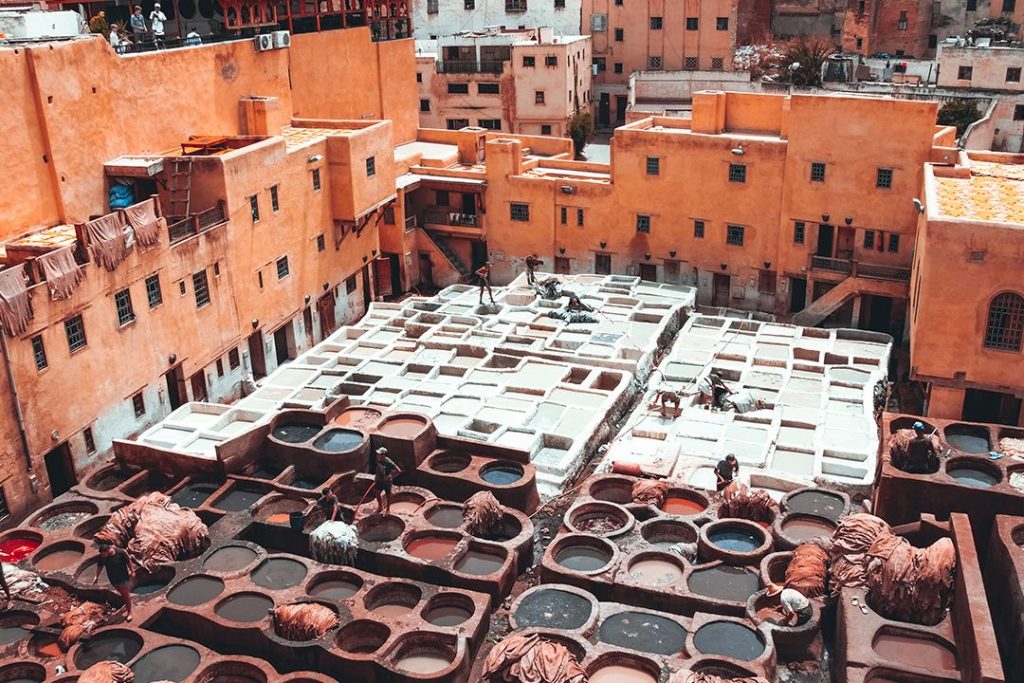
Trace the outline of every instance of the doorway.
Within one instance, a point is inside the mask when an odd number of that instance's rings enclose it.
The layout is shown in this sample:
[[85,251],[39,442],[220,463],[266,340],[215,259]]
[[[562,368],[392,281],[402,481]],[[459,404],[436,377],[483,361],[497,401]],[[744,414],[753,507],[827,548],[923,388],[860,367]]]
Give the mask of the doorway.
[[598,111],[598,125],[605,128],[610,127],[610,94],[605,92],[606,93],[600,93]]
[[317,305],[320,322],[321,339],[326,339],[334,331],[335,317],[335,289],[319,297]]
[[789,278],[790,288],[790,300],[789,313],[796,313],[803,310],[806,306],[807,282],[806,278]]
[[186,394],[184,377],[181,365],[178,365],[165,373],[165,377],[168,399],[172,411],[176,409],[185,403]]
[[818,234],[816,255],[822,257],[831,258],[833,254],[834,244],[834,228],[832,225],[822,224],[818,226]]
[[192,391],[192,395],[193,401],[200,402],[207,402],[207,387],[205,373],[204,369],[200,369],[190,378],[190,382]]
[[51,490],[52,496],[56,497],[68,491],[77,483],[77,479],[69,446],[66,441],[43,456]]
[[1021,399],[1017,398],[1010,394],[976,389],[966,389],[962,410],[962,419],[974,422],[994,423],[1014,426],[1019,424],[1021,406]]
[[611,255],[598,253],[599,254],[595,254],[595,273],[605,275],[611,274]]
[[394,290],[392,287],[392,261],[383,254],[382,256],[374,260],[374,264],[378,295],[382,297],[390,296],[394,294]]
[[369,266],[363,266],[361,270],[361,277],[363,293],[364,312],[368,309],[372,298],[370,286]]
[[868,316],[866,328],[867,329],[888,334],[891,332],[892,298],[878,295],[864,295],[869,299]]
[[471,241],[471,255],[472,265],[471,269],[474,271],[480,268],[488,260],[487,241]]
[[250,357],[251,369],[254,379],[259,379],[267,376],[264,345],[262,331],[257,330],[248,337],[248,348]]
[[564,257],[555,257],[554,268],[554,272],[557,274],[570,274],[570,262],[568,258]]
[[731,280],[731,276],[720,273],[713,273],[713,287],[712,306],[727,307],[729,303]]
[[293,344],[294,335],[292,322],[290,321],[274,332],[275,354],[278,367],[284,364],[294,357],[290,349]]
[[305,306],[303,313],[303,321],[305,336],[305,348],[311,348],[314,343],[314,337],[312,313],[311,307]]
[[462,193],[462,213],[476,216],[477,210],[476,195],[473,193]]
[[420,280],[421,284],[433,287],[432,264],[429,252],[421,252],[419,254],[419,264]]
[[639,269],[639,273],[641,280],[645,281],[656,282],[657,280],[657,267],[653,264],[640,264]]
[[616,119],[615,121],[617,127],[625,124],[626,112],[628,101],[626,96],[618,95],[616,97]]
[[855,231],[849,227],[839,227],[835,256],[838,259],[849,260],[853,258],[854,246],[854,237]]

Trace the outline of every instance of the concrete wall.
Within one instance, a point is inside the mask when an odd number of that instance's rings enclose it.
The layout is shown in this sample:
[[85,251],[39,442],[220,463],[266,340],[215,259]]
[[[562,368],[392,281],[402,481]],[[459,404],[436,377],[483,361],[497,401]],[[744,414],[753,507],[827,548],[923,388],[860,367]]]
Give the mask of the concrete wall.
[[[1016,81],[1007,81],[1007,68],[1024,68],[1024,48],[993,48],[942,46],[938,56],[938,86],[943,87],[951,87],[1024,92],[1024,75]],[[959,79],[959,67],[972,67],[971,79]]]
[[[526,7],[526,12],[506,13],[506,0],[475,0],[473,9],[465,9],[465,0],[438,0],[438,13],[428,13],[428,3],[424,0],[412,4],[413,35],[417,39],[425,39],[467,31],[479,31],[492,26],[501,26],[508,29],[524,27],[551,27],[557,35],[574,35],[580,33],[581,0],[565,0],[565,8],[555,7],[554,0],[522,0]],[[582,34],[589,31],[584,28]]]

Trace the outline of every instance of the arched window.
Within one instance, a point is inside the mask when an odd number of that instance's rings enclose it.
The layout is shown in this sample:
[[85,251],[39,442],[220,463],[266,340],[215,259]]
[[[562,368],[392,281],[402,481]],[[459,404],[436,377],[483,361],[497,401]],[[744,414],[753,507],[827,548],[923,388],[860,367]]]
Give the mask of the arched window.
[[1024,297],[1016,293],[1010,292],[1005,292],[995,296],[990,304],[985,339],[985,347],[994,349],[1018,351],[1021,349],[1022,333],[1024,333]]

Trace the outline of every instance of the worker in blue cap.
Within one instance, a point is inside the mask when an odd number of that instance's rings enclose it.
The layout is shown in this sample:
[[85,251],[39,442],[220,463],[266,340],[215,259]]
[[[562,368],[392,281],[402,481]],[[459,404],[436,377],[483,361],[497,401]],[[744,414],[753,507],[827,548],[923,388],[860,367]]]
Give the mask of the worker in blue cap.
[[917,421],[912,425],[915,435],[910,440],[907,447],[906,456],[902,469],[908,473],[927,474],[937,471],[938,458],[934,444],[929,436],[924,435],[924,423]]

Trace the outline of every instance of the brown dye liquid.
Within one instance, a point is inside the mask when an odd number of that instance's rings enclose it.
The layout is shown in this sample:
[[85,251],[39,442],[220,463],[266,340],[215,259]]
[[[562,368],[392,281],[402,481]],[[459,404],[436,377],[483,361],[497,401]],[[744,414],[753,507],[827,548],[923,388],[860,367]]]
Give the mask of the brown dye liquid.
[[386,422],[380,430],[389,436],[404,437],[412,437],[418,434],[424,429],[425,425],[423,421],[412,418],[396,418]]
[[168,600],[175,604],[186,606],[197,606],[205,603],[222,593],[224,589],[223,582],[213,577],[197,576],[185,580],[173,588],[168,595]]
[[711,568],[694,571],[689,577],[688,586],[691,591],[697,594],[711,598],[736,602],[744,602],[754,593],[760,589],[760,581],[757,574],[743,568],[720,565]]
[[447,528],[456,528],[462,525],[464,519],[463,510],[458,508],[452,507],[441,506],[433,509],[426,516],[427,520],[432,524],[438,527]]
[[239,570],[247,566],[257,557],[257,553],[252,549],[242,546],[225,546],[212,553],[204,562],[204,568],[211,571],[230,572]]
[[307,569],[303,563],[294,560],[283,558],[270,558],[260,564],[252,574],[253,583],[262,587],[272,589],[283,589],[297,585],[306,577]]
[[579,571],[596,571],[606,566],[611,561],[611,554],[600,548],[582,545],[571,545],[558,552],[555,558],[556,563],[568,569]]
[[408,545],[405,549],[408,554],[422,559],[431,560],[439,560],[444,558],[451,553],[459,541],[454,539],[435,537],[424,537],[416,539]]
[[472,611],[467,610],[459,606],[443,606],[432,609],[424,615],[425,620],[432,625],[446,627],[456,626],[468,620],[472,615]]
[[395,664],[396,668],[416,674],[429,674],[438,672],[450,666],[451,660],[446,656],[439,654],[424,653],[422,654],[408,655],[398,660]]
[[929,639],[892,634],[883,634],[875,639],[873,648],[877,654],[890,661],[916,666],[928,670],[941,669],[954,672],[958,669],[956,653],[941,643]]
[[199,652],[190,647],[179,645],[168,645],[153,650],[142,657],[132,666],[135,683],[154,683],[158,681],[182,681],[198,667],[200,660]]
[[699,502],[685,498],[677,497],[672,497],[666,499],[662,507],[663,511],[669,514],[680,515],[691,515],[703,512],[707,507]]
[[394,501],[390,507],[390,513],[394,514],[411,515],[415,513],[421,506],[421,503],[413,500]]
[[590,683],[657,683],[657,679],[648,673],[644,671],[630,667],[617,665],[612,665],[601,668],[589,676]]
[[841,497],[823,491],[804,491],[791,496],[786,502],[786,511],[819,515],[837,522],[844,509],[844,503]]
[[224,619],[237,622],[248,623],[260,621],[268,616],[268,610],[272,608],[274,603],[271,599],[261,595],[251,594],[241,594],[228,599],[216,609],[216,613]]
[[37,569],[44,571],[56,571],[69,569],[82,559],[84,553],[80,550],[74,549],[65,549],[48,553],[35,560],[34,565]]
[[372,612],[376,617],[400,617],[406,615],[412,610],[411,606],[395,603],[377,606]]
[[466,574],[478,576],[484,576],[489,575],[501,569],[503,562],[503,558],[497,555],[471,550],[469,550],[455,565],[456,570]]
[[815,538],[822,537],[831,537],[835,527],[830,523],[824,520],[817,520],[809,518],[798,518],[791,519],[783,523],[782,530],[791,538],[800,542],[808,541]]
[[345,599],[352,596],[359,590],[359,586],[355,583],[341,579],[326,581],[319,583],[309,592],[314,596],[334,600],[338,600]]
[[681,580],[683,576],[682,570],[674,563],[664,559],[651,558],[641,560],[632,564],[629,569],[630,577],[648,584],[657,586],[664,585]]
[[339,426],[349,426],[358,427],[369,426],[377,422],[381,415],[378,411],[365,409],[356,409],[352,410],[347,410],[338,415],[331,423]]

